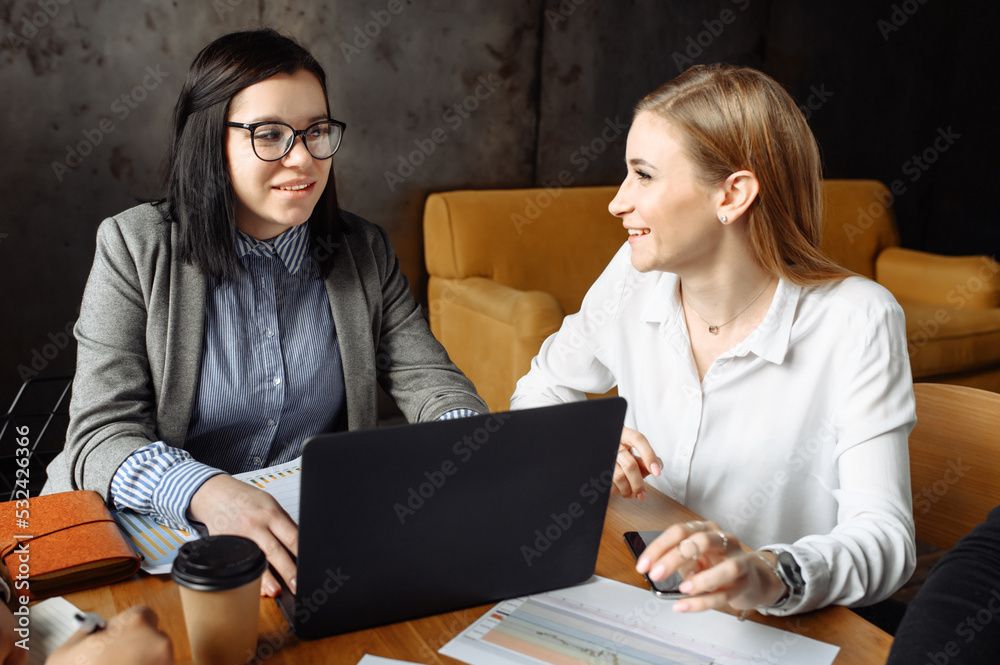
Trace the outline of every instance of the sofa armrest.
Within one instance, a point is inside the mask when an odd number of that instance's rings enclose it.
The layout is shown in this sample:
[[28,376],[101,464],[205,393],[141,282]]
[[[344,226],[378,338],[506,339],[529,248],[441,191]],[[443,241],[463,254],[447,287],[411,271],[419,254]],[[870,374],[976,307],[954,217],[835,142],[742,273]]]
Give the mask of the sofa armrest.
[[448,279],[431,276],[428,285],[428,296],[431,330],[448,352],[452,360],[469,378],[492,411],[506,411],[509,407],[509,400],[518,379],[528,371],[531,359],[536,355],[543,341],[561,325],[565,313],[553,294],[537,291],[521,291],[485,278]]
[[916,300],[933,304],[987,308],[1000,306],[1000,263],[987,256],[974,256],[952,257],[896,247],[890,247],[881,252],[876,261],[876,281],[885,287],[898,299]]

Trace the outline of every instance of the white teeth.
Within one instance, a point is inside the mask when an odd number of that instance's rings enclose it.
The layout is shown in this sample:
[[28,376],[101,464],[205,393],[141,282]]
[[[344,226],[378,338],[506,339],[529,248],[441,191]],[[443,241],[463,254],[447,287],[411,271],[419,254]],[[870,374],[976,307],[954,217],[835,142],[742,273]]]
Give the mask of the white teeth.
[[295,191],[304,189],[310,186],[303,184],[305,185],[289,186],[282,186],[278,189],[289,191]]
[[645,235],[650,231],[647,229],[637,229],[629,228],[628,231],[629,235],[632,236]]

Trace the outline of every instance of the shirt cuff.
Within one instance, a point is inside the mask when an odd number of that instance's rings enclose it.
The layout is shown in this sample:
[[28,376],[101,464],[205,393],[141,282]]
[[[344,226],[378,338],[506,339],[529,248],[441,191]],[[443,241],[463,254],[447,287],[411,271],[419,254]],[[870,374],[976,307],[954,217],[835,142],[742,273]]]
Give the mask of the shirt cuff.
[[173,465],[164,473],[160,484],[154,492],[154,503],[160,515],[186,529],[194,529],[189,514],[189,509],[192,498],[205,481],[224,472],[191,459]]
[[128,509],[147,515],[173,528],[191,529],[192,525],[186,515],[193,495],[208,478],[224,472],[194,460],[187,451],[168,446],[160,440],[138,449],[119,467],[112,481],[111,496],[115,509]]
[[476,416],[479,415],[477,411],[465,408],[459,408],[446,412],[437,418],[438,421],[457,419]]
[[820,556],[813,556],[806,550],[789,545],[774,545],[761,547],[777,554],[783,551],[791,553],[800,567],[800,571],[805,584],[804,594],[796,600],[790,599],[779,607],[763,608],[757,608],[761,614],[773,616],[788,616],[819,608],[822,601],[828,590],[830,583],[829,567]]

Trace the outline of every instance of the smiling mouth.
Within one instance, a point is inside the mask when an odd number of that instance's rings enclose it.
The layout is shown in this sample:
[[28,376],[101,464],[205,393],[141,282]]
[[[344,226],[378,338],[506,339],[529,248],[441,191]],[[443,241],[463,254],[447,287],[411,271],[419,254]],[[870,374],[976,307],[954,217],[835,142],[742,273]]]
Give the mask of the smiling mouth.
[[304,190],[313,186],[314,182],[309,184],[307,184],[288,186],[278,186],[274,188],[283,191],[297,191]]
[[640,236],[645,235],[649,233],[649,229],[643,229],[629,228],[628,231],[629,236]]

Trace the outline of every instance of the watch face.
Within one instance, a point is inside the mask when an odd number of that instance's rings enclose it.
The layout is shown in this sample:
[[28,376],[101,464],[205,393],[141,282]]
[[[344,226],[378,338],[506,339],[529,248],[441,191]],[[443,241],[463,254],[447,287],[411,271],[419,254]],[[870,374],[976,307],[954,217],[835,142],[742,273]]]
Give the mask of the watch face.
[[785,574],[792,585],[799,589],[804,588],[805,583],[801,573],[801,568],[791,553],[784,551],[777,556],[777,562],[781,569]]

